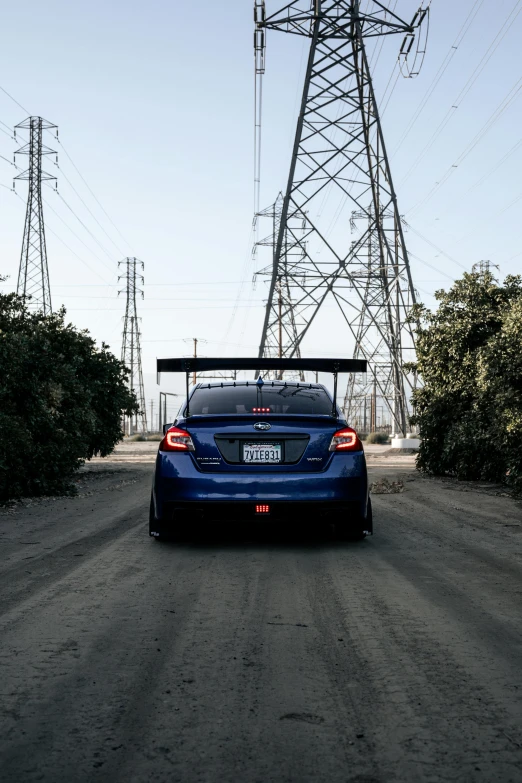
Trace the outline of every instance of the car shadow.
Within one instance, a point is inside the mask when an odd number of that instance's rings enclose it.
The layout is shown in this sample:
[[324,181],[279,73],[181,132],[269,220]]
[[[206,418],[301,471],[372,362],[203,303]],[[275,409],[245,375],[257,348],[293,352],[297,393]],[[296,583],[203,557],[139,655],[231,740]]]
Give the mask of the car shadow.
[[175,548],[187,548],[212,551],[217,548],[240,549],[247,547],[295,549],[296,545],[305,550],[318,548],[331,550],[365,548],[371,540],[371,536],[361,540],[345,540],[337,537],[334,526],[300,525],[264,525],[254,526],[249,521],[247,530],[245,525],[237,524],[225,524],[201,526],[182,539],[170,539],[162,542],[164,546]]

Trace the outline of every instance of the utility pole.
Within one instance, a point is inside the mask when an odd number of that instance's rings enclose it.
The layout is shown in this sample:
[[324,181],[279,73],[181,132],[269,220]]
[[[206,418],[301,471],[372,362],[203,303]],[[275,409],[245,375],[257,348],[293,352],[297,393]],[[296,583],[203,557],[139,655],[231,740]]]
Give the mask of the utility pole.
[[[117,264],[119,268],[122,264],[125,268],[125,274],[118,277],[118,280],[125,279],[126,283],[125,289],[119,290],[117,294],[126,293],[126,305],[122,338],[122,349],[121,360],[130,370],[128,381],[129,388],[136,393],[139,405],[139,411],[134,420],[134,431],[140,430],[144,435],[147,431],[146,407],[142,369],[139,323],[137,312],[137,295],[144,296],[142,289],[137,287],[137,281],[144,283],[143,275],[137,273],[137,266],[144,270],[144,263],[133,257],[128,257]],[[126,428],[130,436],[133,432],[132,417],[129,417]]]
[[[416,52],[414,42],[428,9],[420,9],[410,25],[377,0],[368,0],[363,9],[359,0],[295,0],[269,16],[258,8],[256,30],[273,30],[302,36],[309,40],[309,53],[286,190],[281,204],[272,275],[258,357],[271,356],[271,334],[277,310],[277,280],[288,263],[284,249],[288,242],[299,259],[288,277],[296,333],[284,334],[283,356],[294,357],[324,306],[332,303],[337,310],[337,322],[330,312],[326,323],[333,332],[343,328],[352,341],[354,355],[366,359],[375,376],[379,393],[390,412],[394,432],[407,432],[408,400],[413,385],[404,369],[405,362],[414,358],[414,331],[407,319],[415,302],[415,291],[366,50],[366,42],[394,34],[403,35],[402,64],[410,51]],[[364,213],[366,227],[354,243],[346,242],[346,228],[353,210]],[[377,266],[369,265],[369,244],[378,258]],[[416,75],[418,69],[412,68],[407,75]]]
[[28,168],[20,174],[14,180],[28,180],[28,195],[17,287],[17,294],[23,297],[28,309],[35,311],[40,311],[45,315],[51,314],[52,310],[42,200],[42,181],[56,181],[56,177],[44,171],[42,167],[43,156],[54,155],[58,154],[43,143],[43,131],[48,130],[55,130],[58,137],[58,127],[40,117],[30,116],[14,128],[15,139],[17,129],[29,130],[29,141],[18,149],[14,155],[28,155]]
[[[198,381],[214,379],[221,380],[237,380],[237,371],[226,372],[228,371],[209,373],[199,373],[194,370],[192,377],[193,385],[196,385]],[[206,343],[205,339],[195,338],[183,338],[184,343],[192,339],[193,345],[193,357],[197,358],[198,355],[197,350],[198,343]]]
[[154,429],[154,401],[152,398],[150,401],[150,431],[152,432]]
[[167,396],[172,397],[176,397],[180,396],[179,394],[166,392],[159,392],[159,398],[158,431],[161,432],[163,431],[163,427],[167,422]]

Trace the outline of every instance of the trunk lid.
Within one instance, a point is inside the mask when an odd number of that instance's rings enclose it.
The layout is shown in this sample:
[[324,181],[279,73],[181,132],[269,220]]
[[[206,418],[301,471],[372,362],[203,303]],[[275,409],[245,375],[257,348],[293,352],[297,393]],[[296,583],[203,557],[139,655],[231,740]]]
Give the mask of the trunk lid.
[[[265,417],[252,415],[220,414],[216,415],[196,415],[178,421],[176,425],[186,429],[191,435],[196,450],[190,455],[202,472],[266,473],[283,472],[318,472],[324,470],[333,456],[328,450],[333,434],[342,425],[337,419],[323,415],[272,415]],[[249,454],[256,453],[256,448],[281,461],[267,463],[245,461]],[[261,423],[270,425],[268,429],[257,430],[254,425]]]

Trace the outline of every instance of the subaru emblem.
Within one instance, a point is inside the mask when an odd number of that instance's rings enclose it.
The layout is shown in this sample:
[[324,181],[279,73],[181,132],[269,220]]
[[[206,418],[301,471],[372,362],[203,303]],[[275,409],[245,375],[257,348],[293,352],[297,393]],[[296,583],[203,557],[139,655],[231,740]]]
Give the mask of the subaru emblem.
[[256,430],[266,431],[270,429],[271,428],[271,424],[267,422],[258,422],[253,425]]

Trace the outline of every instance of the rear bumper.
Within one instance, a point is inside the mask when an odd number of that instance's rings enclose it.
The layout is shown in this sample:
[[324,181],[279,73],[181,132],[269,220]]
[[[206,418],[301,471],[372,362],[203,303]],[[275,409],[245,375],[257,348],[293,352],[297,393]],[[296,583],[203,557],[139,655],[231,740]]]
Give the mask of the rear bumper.
[[338,520],[343,517],[345,520],[360,519],[360,502],[326,502],[320,501],[304,503],[288,501],[278,501],[269,504],[269,513],[257,513],[255,503],[238,501],[232,502],[225,501],[217,502],[208,501],[202,502],[192,501],[190,502],[167,502],[163,504],[163,512],[162,523],[168,527],[169,523],[198,522],[224,522],[228,523],[254,521],[275,521],[289,523],[297,523],[319,521],[325,522]]
[[290,506],[305,508],[307,504],[313,504],[317,513],[339,510],[344,507],[354,514],[365,517],[368,492],[366,465],[363,453],[345,454],[336,454],[323,472],[280,472],[268,473],[232,472],[212,473],[199,471],[188,455],[165,455],[160,452],[157,459],[154,486],[155,517],[159,520],[170,518],[175,508],[190,507],[198,514],[223,514],[229,518],[237,512],[243,518],[251,513],[255,515],[255,502],[268,503],[283,514],[287,514]]

